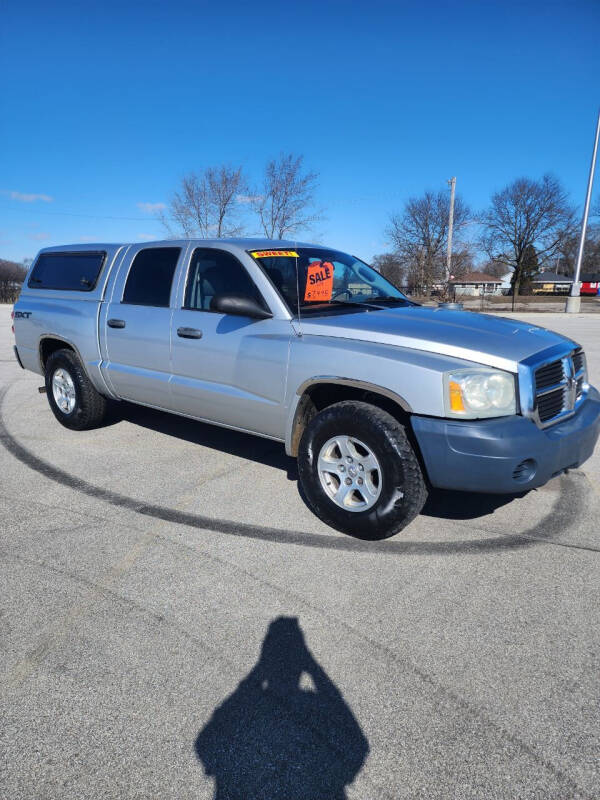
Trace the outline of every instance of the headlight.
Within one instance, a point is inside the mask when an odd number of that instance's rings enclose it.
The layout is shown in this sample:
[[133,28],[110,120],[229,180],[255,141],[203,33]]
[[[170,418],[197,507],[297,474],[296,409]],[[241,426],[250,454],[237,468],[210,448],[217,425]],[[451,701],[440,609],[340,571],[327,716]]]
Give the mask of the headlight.
[[444,397],[447,416],[462,418],[481,418],[516,414],[516,407],[515,378],[511,373],[485,368],[467,368],[444,374]]

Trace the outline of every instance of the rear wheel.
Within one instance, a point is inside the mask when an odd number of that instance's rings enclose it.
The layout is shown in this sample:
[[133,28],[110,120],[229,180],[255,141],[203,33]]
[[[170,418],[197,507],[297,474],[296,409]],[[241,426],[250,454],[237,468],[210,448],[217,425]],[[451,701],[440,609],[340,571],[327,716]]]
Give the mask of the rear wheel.
[[417,458],[408,438],[404,426],[387,412],[365,402],[345,401],[330,406],[313,418],[307,427],[300,442],[298,457],[299,478],[306,497],[316,515],[331,526],[360,538],[381,539],[394,535],[408,525],[421,511],[427,496],[426,484]]
[[105,416],[107,404],[106,398],[99,394],[90,381],[78,357],[72,350],[64,348],[51,354],[46,363],[45,376],[46,392],[51,409],[58,420],[65,427],[76,430],[82,430],[95,427],[101,424]]

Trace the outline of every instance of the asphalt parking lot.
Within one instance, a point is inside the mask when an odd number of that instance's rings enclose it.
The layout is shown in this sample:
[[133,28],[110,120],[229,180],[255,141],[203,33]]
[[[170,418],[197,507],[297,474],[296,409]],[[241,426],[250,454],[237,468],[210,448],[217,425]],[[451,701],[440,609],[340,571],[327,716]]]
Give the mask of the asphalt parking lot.
[[[13,358],[8,306],[0,306],[0,520],[2,713],[0,775],[2,797],[16,798],[177,798],[324,800],[384,798],[599,798],[600,550],[600,452],[581,468],[519,498],[434,493],[421,516],[402,534],[385,542],[360,542],[326,528],[309,512],[298,491],[295,466],[279,445],[148,410],[127,407],[104,428],[79,434],[62,428],[51,414],[38,376],[21,371]],[[531,314],[520,317],[570,335],[585,346],[593,383],[600,383],[600,315]]]

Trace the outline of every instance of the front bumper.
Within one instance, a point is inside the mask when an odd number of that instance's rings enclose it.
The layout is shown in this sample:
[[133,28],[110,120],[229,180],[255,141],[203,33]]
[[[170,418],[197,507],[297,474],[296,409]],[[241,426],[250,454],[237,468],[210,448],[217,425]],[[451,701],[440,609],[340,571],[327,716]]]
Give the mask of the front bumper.
[[600,433],[600,394],[591,386],[586,400],[571,418],[545,429],[539,429],[532,420],[519,416],[469,421],[456,421],[437,418],[412,416],[412,425],[430,481],[434,487],[475,492],[513,493],[541,486],[551,478],[569,468],[576,468],[591,456]]

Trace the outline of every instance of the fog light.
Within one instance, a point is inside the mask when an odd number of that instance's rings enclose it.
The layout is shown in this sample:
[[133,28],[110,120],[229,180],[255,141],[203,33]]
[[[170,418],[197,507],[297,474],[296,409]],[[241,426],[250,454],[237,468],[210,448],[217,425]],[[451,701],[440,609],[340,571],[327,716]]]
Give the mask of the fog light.
[[527,483],[535,476],[537,468],[537,462],[533,459],[526,459],[518,464],[513,471],[512,478],[519,483]]

